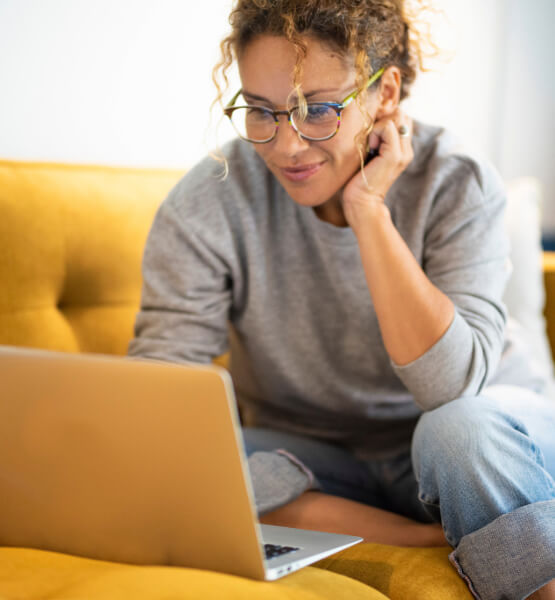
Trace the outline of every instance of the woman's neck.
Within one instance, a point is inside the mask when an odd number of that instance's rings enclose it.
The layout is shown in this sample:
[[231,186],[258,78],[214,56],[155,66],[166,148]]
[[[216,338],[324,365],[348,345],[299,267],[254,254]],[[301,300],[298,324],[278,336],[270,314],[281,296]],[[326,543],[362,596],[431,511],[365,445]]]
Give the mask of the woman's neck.
[[349,226],[345,218],[342,206],[341,197],[342,191],[339,191],[338,193],[323,204],[315,207],[313,209],[318,218],[335,226],[340,227],[347,227]]

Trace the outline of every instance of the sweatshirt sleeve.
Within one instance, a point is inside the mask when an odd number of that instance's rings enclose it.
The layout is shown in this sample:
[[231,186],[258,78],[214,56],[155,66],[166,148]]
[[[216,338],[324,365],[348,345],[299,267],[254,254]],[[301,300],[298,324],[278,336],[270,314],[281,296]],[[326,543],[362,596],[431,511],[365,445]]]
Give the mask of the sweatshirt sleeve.
[[454,318],[444,335],[422,355],[410,363],[402,366],[392,363],[393,369],[411,393],[421,409],[430,410],[457,398],[477,395],[496,371],[503,348],[506,311],[501,299],[510,272],[509,247],[504,222],[505,194],[496,174],[483,173],[464,161],[440,188],[430,213],[425,235],[422,266],[430,281],[451,299],[455,307]]
[[231,281],[230,270],[222,250],[222,235],[218,235],[218,222],[211,230],[209,226],[203,230],[195,229],[194,219],[187,219],[181,207],[174,206],[177,193],[176,189],[161,206],[155,218],[147,240],[142,264],[143,284],[140,310],[135,321],[135,337],[129,344],[128,355],[173,362],[209,363],[211,359],[224,353],[227,349],[227,325],[231,303]]

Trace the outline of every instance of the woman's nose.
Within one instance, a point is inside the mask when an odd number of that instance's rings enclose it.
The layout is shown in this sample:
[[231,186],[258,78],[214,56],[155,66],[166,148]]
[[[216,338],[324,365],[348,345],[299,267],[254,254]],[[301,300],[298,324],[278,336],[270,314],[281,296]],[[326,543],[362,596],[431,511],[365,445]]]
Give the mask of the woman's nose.
[[279,125],[275,140],[274,141],[274,149],[280,153],[288,155],[297,153],[301,150],[306,149],[309,144],[308,141],[300,137],[298,133],[289,122],[287,115],[278,115]]

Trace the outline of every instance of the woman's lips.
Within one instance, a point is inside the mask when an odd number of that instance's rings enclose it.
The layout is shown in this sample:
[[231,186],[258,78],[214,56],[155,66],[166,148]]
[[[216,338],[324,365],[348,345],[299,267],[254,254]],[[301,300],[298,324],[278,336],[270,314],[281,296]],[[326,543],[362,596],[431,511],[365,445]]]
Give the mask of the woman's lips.
[[300,182],[306,180],[318,172],[324,163],[317,163],[304,165],[300,166],[290,167],[284,167],[280,169],[283,174],[285,178],[293,182]]

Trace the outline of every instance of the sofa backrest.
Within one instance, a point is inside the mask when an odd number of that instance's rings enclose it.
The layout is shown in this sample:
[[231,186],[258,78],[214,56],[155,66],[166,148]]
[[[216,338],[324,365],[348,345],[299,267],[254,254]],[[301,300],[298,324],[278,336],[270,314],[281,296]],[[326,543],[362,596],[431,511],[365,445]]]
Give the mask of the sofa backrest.
[[184,172],[175,170],[118,168],[0,161],[0,344],[36,347],[56,350],[124,354],[133,331],[133,324],[140,300],[141,277],[140,265],[144,244],[156,209]]

